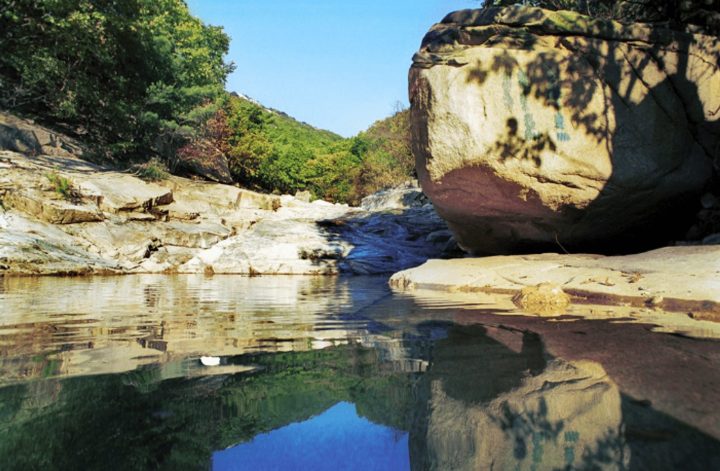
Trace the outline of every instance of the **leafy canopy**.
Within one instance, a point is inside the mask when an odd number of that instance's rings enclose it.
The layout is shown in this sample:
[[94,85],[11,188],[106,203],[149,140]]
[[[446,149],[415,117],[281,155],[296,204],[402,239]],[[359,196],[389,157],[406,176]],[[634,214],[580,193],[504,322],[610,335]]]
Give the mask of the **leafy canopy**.
[[257,104],[239,97],[230,97],[226,105],[228,145],[218,144],[217,147],[226,147],[231,170],[236,180],[263,190],[287,193],[306,190],[318,197],[341,202],[358,203],[361,198],[375,191],[401,183],[412,175],[414,167],[410,151],[409,112],[404,110],[387,119],[377,122],[366,131],[351,139],[345,139],[333,133],[299,122],[280,112],[266,109]]
[[670,27],[679,28],[691,25],[697,28],[703,33],[716,35],[720,34],[720,3],[716,0],[521,0],[482,0],[483,7],[504,6],[519,4],[539,7],[552,10],[569,10],[590,16],[611,19],[626,23],[638,22],[665,23]]
[[192,126],[214,112],[209,104],[223,93],[225,78],[233,67],[222,60],[229,47],[229,39],[220,27],[208,26],[192,16],[183,0],[0,0],[0,71],[0,106],[17,113],[37,116],[83,135],[85,140],[102,146],[117,157],[127,157],[151,151],[170,157],[185,135],[192,134]]

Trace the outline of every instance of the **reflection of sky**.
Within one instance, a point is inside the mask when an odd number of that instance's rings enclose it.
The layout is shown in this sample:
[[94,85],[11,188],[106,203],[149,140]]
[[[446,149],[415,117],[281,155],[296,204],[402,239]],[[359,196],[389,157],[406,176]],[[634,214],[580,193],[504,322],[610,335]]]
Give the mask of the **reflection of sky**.
[[213,453],[212,470],[314,470],[387,470],[398,471],[410,469],[408,442],[408,433],[376,424],[358,416],[355,405],[345,402],[340,402],[323,413],[304,422],[292,424],[256,437],[250,442]]

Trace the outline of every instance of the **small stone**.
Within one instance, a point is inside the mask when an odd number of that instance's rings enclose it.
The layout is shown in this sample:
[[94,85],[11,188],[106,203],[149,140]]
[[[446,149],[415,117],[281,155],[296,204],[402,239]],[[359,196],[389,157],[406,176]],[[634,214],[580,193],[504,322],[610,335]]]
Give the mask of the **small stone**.
[[513,297],[513,301],[517,306],[530,313],[550,316],[564,314],[567,308],[571,303],[569,295],[564,292],[560,286],[550,283],[542,283],[535,286],[529,286],[524,288]]
[[453,234],[450,230],[444,229],[445,230],[440,230],[432,232],[426,236],[425,241],[431,243],[439,243],[444,244],[448,241],[453,238]]
[[652,306],[659,306],[663,303],[664,299],[662,296],[652,296],[654,297],[648,299],[646,302],[647,305]]
[[310,202],[312,198],[312,194],[308,191],[306,190],[304,191],[297,191],[294,196],[297,200],[304,202]]

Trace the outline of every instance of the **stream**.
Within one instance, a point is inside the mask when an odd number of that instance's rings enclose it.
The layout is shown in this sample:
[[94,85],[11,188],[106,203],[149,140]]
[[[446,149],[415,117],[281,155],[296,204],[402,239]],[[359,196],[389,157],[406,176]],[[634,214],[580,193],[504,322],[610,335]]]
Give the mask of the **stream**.
[[385,277],[275,277],[136,275],[80,278],[0,278],[0,470],[63,469],[73,470],[196,469],[232,470],[311,469],[316,470],[647,469],[720,470],[720,341],[654,331],[653,325],[614,319],[546,319],[516,315],[489,305],[453,302],[437,297],[391,293]]

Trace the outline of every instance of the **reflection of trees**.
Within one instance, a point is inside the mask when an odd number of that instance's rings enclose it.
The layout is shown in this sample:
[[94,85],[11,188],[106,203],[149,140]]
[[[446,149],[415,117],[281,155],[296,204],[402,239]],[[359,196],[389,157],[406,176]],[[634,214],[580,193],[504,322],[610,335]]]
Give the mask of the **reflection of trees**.
[[[657,412],[647,401],[633,401],[621,394],[599,365],[588,362],[563,362],[546,357],[540,337],[530,332],[500,327],[461,326],[440,322],[428,322],[402,337],[402,346],[415,357],[431,359],[427,374],[404,373],[378,349],[347,346],[307,352],[253,355],[225,358],[230,365],[256,365],[256,372],[248,374],[165,379],[164,369],[146,368],[123,374],[37,381],[0,388],[0,469],[206,469],[212,451],[252,439],[256,435],[318,414],[340,401],[355,402],[359,414],[377,423],[409,431],[412,463],[416,469],[491,469],[515,469],[519,462],[547,470],[552,463],[573,464],[573,469],[614,469],[627,463],[630,446],[630,469],[718,469],[718,441]],[[628,433],[619,434],[622,421]]]
[[[125,374],[66,379],[50,404],[44,398],[47,389],[25,384],[0,389],[0,429],[4,436],[0,443],[0,466],[3,470],[52,469],[206,469],[212,452],[251,439],[256,435],[318,414],[340,401],[354,402],[360,414],[375,422],[405,429],[411,403],[411,385],[414,375],[396,371],[380,362],[376,351],[357,347],[341,347],[309,352],[240,357],[233,361],[251,362],[261,369],[252,375],[215,376],[189,380],[178,379],[162,381],[155,369],[143,369]],[[39,400],[39,406],[31,407]]]

